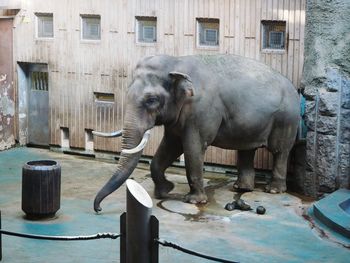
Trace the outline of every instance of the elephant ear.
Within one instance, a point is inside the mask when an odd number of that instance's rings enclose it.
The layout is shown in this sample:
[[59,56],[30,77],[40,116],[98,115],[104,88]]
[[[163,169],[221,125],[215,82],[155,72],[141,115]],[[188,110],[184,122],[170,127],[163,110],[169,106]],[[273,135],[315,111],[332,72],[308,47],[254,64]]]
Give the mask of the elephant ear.
[[176,92],[177,96],[179,97],[183,97],[183,95],[186,97],[190,97],[194,96],[194,91],[192,81],[189,75],[179,72],[173,71],[169,73],[169,76],[173,79],[175,88],[177,89]]

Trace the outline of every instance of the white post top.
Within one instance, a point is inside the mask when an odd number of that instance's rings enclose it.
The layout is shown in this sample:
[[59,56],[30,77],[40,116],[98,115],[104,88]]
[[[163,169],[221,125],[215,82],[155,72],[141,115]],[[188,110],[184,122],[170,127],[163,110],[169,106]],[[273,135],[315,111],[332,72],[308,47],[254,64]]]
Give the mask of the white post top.
[[139,202],[143,205],[148,208],[152,208],[153,207],[153,203],[151,198],[147,192],[140,184],[135,181],[131,179],[127,179],[126,184],[127,187],[129,191],[136,199]]

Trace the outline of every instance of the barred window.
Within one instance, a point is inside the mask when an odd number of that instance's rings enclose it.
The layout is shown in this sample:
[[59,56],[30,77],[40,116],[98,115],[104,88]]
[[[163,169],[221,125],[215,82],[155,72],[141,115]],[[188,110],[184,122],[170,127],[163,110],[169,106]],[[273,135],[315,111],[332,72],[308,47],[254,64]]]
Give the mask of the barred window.
[[262,21],[262,49],[267,49],[284,50],[286,46],[286,21]]
[[48,72],[31,72],[31,88],[32,90],[43,91],[48,91]]

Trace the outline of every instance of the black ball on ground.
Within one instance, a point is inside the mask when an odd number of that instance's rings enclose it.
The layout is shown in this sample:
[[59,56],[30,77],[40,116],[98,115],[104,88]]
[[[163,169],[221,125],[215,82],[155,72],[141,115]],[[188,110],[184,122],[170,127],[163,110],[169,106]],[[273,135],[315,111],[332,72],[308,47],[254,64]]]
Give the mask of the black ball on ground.
[[243,211],[247,211],[252,210],[250,205],[243,200],[241,199],[240,199],[236,201],[236,208],[237,208]]
[[233,205],[236,210],[238,207],[236,201],[234,200],[231,204]]
[[261,215],[265,214],[266,210],[263,206],[258,206],[256,209],[257,214]]

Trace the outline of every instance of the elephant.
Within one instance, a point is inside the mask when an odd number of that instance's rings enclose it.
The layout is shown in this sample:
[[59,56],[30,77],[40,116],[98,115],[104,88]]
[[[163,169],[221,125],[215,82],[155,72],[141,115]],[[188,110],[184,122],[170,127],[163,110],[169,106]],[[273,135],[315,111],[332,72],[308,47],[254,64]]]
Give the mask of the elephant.
[[165,170],[184,153],[186,175],[190,190],[184,197],[185,202],[198,204],[207,202],[207,196],[204,190],[203,177],[203,167],[205,151],[210,145],[225,149],[237,150],[237,160],[238,178],[234,185],[236,189],[244,191],[254,191],[254,161],[255,150],[260,147],[266,147],[273,155],[272,179],[265,189],[270,193],[281,193],[286,191],[286,180],[287,164],[289,153],[295,142],[299,119],[299,96],[293,84],[286,78],[266,65],[255,60],[235,55],[219,54],[221,55],[196,55],[177,57],[162,55],[149,56],[140,60],[135,68],[132,81],[127,90],[123,130],[111,133],[93,132],[98,136],[122,136],[122,149],[116,171],[96,195],[94,202],[94,211],[101,211],[100,203],[103,199],[122,185],[134,170],[149,136],[149,132],[154,126],[163,125],[164,135],[150,165],[151,176],[155,185],[154,196],[158,199],[166,198],[175,185],[165,177]]

